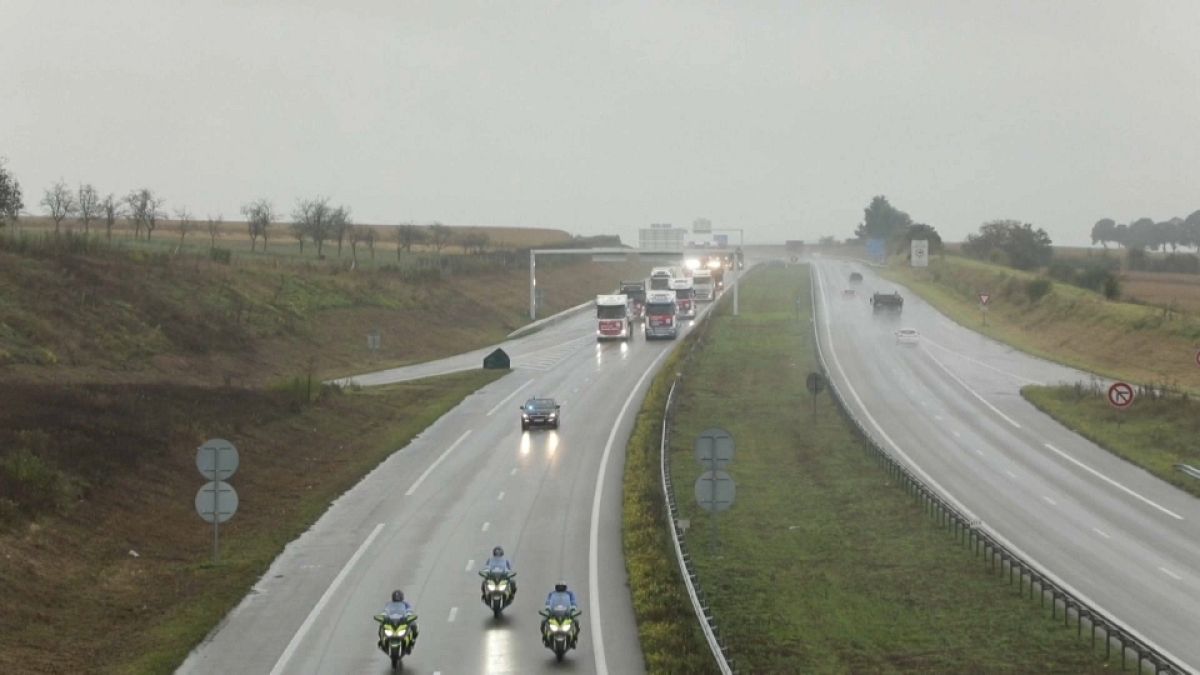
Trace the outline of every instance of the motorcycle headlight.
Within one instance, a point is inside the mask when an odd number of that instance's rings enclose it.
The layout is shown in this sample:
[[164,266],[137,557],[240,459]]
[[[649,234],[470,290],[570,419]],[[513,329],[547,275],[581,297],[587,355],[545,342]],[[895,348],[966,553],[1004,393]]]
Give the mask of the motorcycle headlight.
[[486,586],[488,591],[497,591],[500,586],[494,581],[488,580]]
[[395,630],[390,626],[385,625],[383,628],[383,633],[385,637],[391,637],[395,635]]
[[401,637],[405,635],[407,631],[407,626],[400,626],[395,629],[394,634],[395,637]]
[[497,590],[506,590],[508,586],[508,580],[500,580],[496,585]]

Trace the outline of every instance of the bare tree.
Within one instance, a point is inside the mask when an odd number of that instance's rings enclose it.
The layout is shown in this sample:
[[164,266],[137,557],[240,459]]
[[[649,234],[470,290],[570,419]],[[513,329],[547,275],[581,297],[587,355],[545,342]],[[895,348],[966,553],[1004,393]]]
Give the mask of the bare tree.
[[425,237],[425,232],[415,225],[409,224],[403,224],[398,226],[396,231],[397,249],[397,259],[400,259],[400,251],[411,252],[412,245],[421,243]]
[[187,234],[191,232],[195,228],[197,224],[192,215],[186,207],[184,207],[176,210],[176,217],[178,230],[180,234],[180,239],[174,254],[178,254],[182,247]]
[[350,226],[348,229],[349,238],[352,252],[352,259],[355,265],[357,265],[357,245],[361,242],[365,241],[367,229],[366,226]]
[[290,224],[290,231],[294,238],[298,241],[301,255],[303,254],[305,240],[307,236],[307,229],[305,223],[300,221],[296,221]]
[[209,214],[206,220],[206,226],[207,232],[210,237],[210,250],[215,249],[215,240],[221,236],[221,230],[223,222],[223,216],[219,213],[215,218]]
[[40,203],[45,206],[48,213],[55,223],[55,233],[58,234],[60,230],[60,225],[63,220],[77,212],[77,206],[74,196],[64,181],[60,179],[50,188],[45,190],[44,195]]
[[99,195],[92,184],[83,184],[78,188],[77,204],[78,212],[85,229],[85,234],[90,234],[90,222],[98,218],[102,215],[102,207]]
[[368,247],[371,260],[374,261],[375,255],[374,247],[378,237],[378,233],[374,227],[366,226],[365,241]]
[[339,258],[342,253],[343,240],[349,232],[352,236],[353,222],[350,216],[350,212],[348,208],[344,206],[339,206],[329,212],[329,227],[331,238],[335,238],[337,242],[337,251]]
[[429,239],[436,252],[440,253],[445,246],[451,241],[452,234],[452,230],[448,227],[440,223],[436,222],[428,226]]
[[489,235],[482,233],[470,233],[462,236],[459,242],[463,249],[464,254],[469,253],[481,254],[485,253],[490,241]]
[[165,200],[155,195],[149,188],[142,188],[130,192],[125,199],[128,208],[127,217],[135,227],[135,238],[139,237],[144,227],[146,231],[148,241],[151,237],[153,231],[157,226],[157,221],[163,215],[161,209]]
[[5,167],[6,159],[0,156],[0,229],[11,223],[15,225],[18,221],[20,212],[24,207],[21,188],[19,182],[13,174]]
[[242,206],[241,212],[247,219],[247,226],[252,242],[252,253],[255,249],[257,240],[261,236],[264,241],[264,251],[266,250],[268,229],[271,221],[275,215],[271,203],[264,197]]
[[106,239],[111,242],[112,231],[117,219],[123,217],[124,212],[120,203],[111,192],[101,203],[101,208],[105,224],[106,234]]
[[[316,246],[318,258],[323,258],[323,244],[329,240],[331,232],[331,215],[334,210],[329,207],[328,198],[318,197],[313,199],[299,201],[293,215],[293,233],[299,240],[302,235],[311,239]],[[301,250],[304,244],[301,239]]]

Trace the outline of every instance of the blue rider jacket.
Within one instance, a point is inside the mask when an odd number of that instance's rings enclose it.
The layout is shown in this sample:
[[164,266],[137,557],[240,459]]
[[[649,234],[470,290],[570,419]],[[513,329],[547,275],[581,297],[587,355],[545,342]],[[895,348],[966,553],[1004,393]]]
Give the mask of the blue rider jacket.
[[552,591],[548,594],[546,601],[546,608],[550,609],[557,605],[564,605],[568,606],[572,609],[577,609],[576,597],[573,591],[569,590],[564,592]]
[[384,615],[389,616],[395,615],[408,616],[413,613],[413,606],[406,601],[401,601],[397,602],[393,601],[386,604],[382,612]]
[[503,557],[489,557],[484,564],[483,571],[486,572],[490,571],[494,567],[501,567],[510,572],[515,571],[510,561]]

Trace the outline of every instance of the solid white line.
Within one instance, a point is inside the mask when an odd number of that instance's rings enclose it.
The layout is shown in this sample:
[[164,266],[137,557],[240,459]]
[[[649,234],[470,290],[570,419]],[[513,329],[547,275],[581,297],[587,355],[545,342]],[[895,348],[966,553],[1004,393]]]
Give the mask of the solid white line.
[[1048,503],[1053,506],[1057,506],[1057,504],[1054,500],[1047,496],[1043,496],[1043,499]]
[[974,450],[976,454],[982,457],[984,455],[983,451],[977,448],[974,449]]
[[936,421],[943,421],[943,417],[935,414],[934,417]]
[[953,435],[957,438],[961,438],[961,433],[956,430],[952,430]]
[[1017,428],[1021,428],[1020,424],[1002,412],[995,406],[989,402],[943,364],[927,350],[923,350],[926,355],[951,378],[959,384],[977,399],[1010,424]]
[[490,522],[484,522],[482,525],[481,530],[482,532],[486,532],[489,530],[490,526]]
[[1158,569],[1167,575],[1177,580],[1182,580],[1182,577],[1171,571],[1163,567],[1159,567]]
[[464,571],[469,572],[473,570],[475,561],[473,559],[469,559],[467,563]]
[[447,622],[454,622],[458,611],[458,607],[452,607],[449,612]]
[[1179,520],[1184,520],[1183,517],[1145,497],[1090,467],[1048,443],[1044,443],[1044,446],[1066,459],[1119,489],[1153,507]]
[[505,496],[505,492],[501,491],[497,496],[497,500],[503,500]]
[[[926,337],[925,342],[980,366],[1029,384],[1045,386],[1043,382],[1023,377],[996,367],[951,349],[927,338]],[[956,324],[950,324],[955,327],[961,327]]]
[[510,475],[514,475],[517,473],[518,469],[514,467],[510,472]]
[[600,509],[607,465],[618,430],[636,394],[646,379],[655,371],[662,360],[674,350],[664,348],[637,381],[623,405],[610,431],[601,459],[594,490],[590,524],[589,551],[589,609],[590,629],[594,644],[595,671],[599,675],[608,675],[604,646],[600,610],[601,595],[599,585],[598,541],[599,531]]
[[491,416],[514,397],[520,391],[534,382],[534,380],[530,379],[516,389],[494,406],[490,411],[486,413],[486,416]]
[[379,522],[339,572],[308,615],[288,644],[270,672],[273,675],[279,675],[283,673],[289,661],[325,605],[326,605],[350,571],[365,552],[385,525]]
[[1017,478],[1016,474],[1011,471],[1007,470],[1006,471],[1006,472],[1010,477],[1015,479]]
[[439,464],[464,440],[473,432],[471,430],[467,430],[428,467],[405,493],[405,496],[411,496]]
[[1111,539],[1111,536],[1104,532],[1098,529],[1093,527],[1092,530],[1106,539]]

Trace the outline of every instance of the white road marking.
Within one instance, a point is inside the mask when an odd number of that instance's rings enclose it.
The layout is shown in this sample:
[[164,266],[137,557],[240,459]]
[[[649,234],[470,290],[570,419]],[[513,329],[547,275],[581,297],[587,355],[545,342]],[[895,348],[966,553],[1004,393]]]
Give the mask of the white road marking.
[[572,393],[577,393],[579,392],[579,388],[574,388],[572,391]]
[[981,449],[975,448],[974,450],[976,454],[982,457],[984,454]]
[[1016,474],[1009,470],[1006,470],[1007,475],[1008,475],[1012,478],[1016,479],[1017,478]]
[[487,416],[491,416],[512,399],[520,391],[534,382],[534,379],[530,379],[516,389],[503,399],[486,414]]
[[279,675],[284,672],[285,668],[323,608],[327,604],[342,582],[385,525],[379,522],[339,572],[315,605],[288,644],[270,672],[273,675]]
[[593,650],[595,665],[595,670],[598,675],[607,675],[608,671],[604,646],[600,608],[602,597],[599,586],[598,540],[599,534],[600,509],[607,465],[618,432],[636,394],[647,378],[655,371],[662,360],[674,350],[664,348],[637,381],[620,410],[612,427],[602,454],[594,491],[590,522],[589,551],[589,610],[590,630],[594,645]]
[[951,378],[959,384],[977,399],[999,416],[1016,428],[1021,428],[1020,424],[1005,414],[987,400],[972,388],[943,364],[927,350],[923,350],[928,357]]
[[482,525],[481,530],[482,532],[486,532],[489,530],[490,526],[490,522],[484,522]]
[[498,494],[497,499],[498,501],[504,499],[506,492],[502,491]]
[[449,447],[423,472],[409,489],[405,492],[405,496],[411,496],[419,487],[422,483],[443,460],[464,440],[473,432],[471,430],[467,430]]
[[1182,580],[1182,577],[1171,571],[1163,567],[1159,567],[1158,569],[1167,575],[1177,580]]
[[1048,443],[1044,443],[1044,446],[1064,458],[1130,495],[1159,510],[1179,520],[1184,520],[1183,517],[1145,497],[1090,467]]
[[1111,536],[1097,528],[1093,527],[1092,530],[1101,536],[1106,539],[1111,539]]
[[[966,360],[998,373],[1011,377],[1019,381],[1034,385],[1045,386],[1043,382],[1023,377],[996,367],[946,347],[926,338],[925,342],[948,352],[956,355]],[[952,326],[959,327],[955,324],[951,323]]]
[[519,470],[515,467],[510,471],[510,475],[515,475],[517,472]]
[[1047,496],[1043,496],[1043,500],[1053,506],[1057,506],[1057,504],[1054,500]]
[[469,572],[473,570],[475,561],[473,560],[475,559],[470,559],[467,563],[464,571]]
[[956,430],[952,430],[953,435],[957,438],[961,438],[961,434],[960,432]]
[[458,611],[458,607],[452,607],[449,612],[447,622],[454,622]]
[[943,421],[943,417],[940,415],[936,415],[935,413],[934,418],[937,421]]

